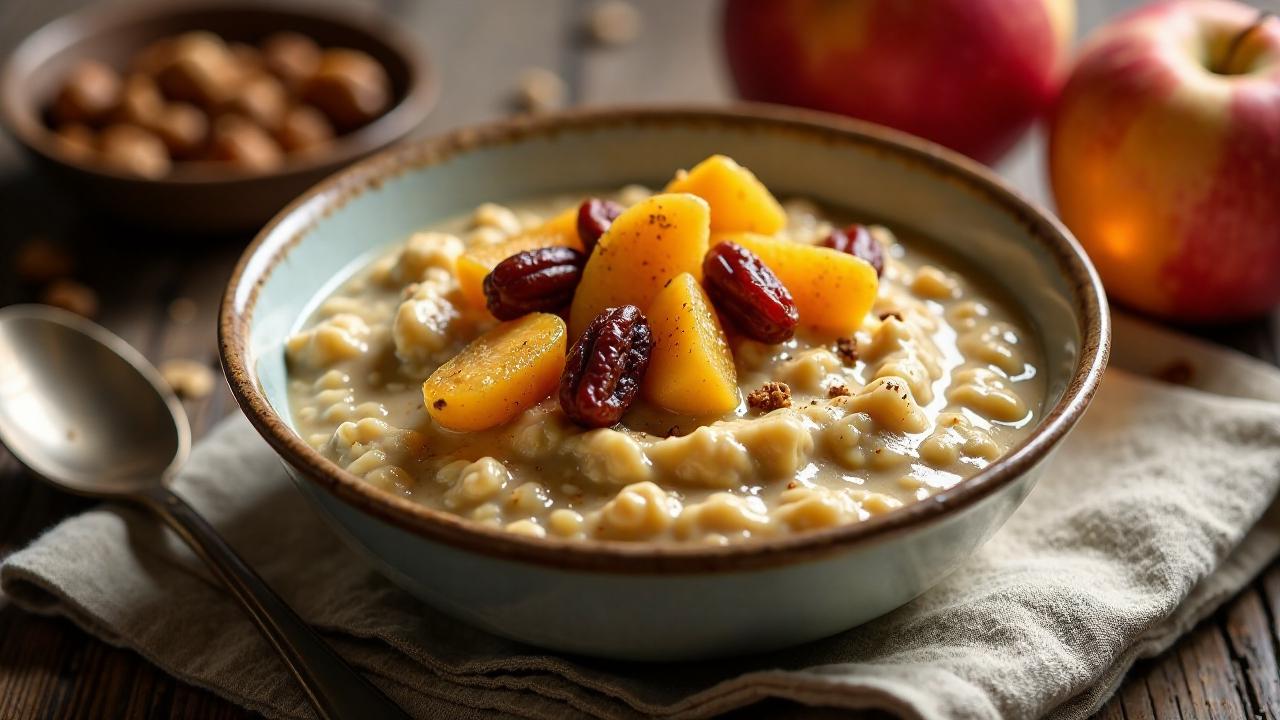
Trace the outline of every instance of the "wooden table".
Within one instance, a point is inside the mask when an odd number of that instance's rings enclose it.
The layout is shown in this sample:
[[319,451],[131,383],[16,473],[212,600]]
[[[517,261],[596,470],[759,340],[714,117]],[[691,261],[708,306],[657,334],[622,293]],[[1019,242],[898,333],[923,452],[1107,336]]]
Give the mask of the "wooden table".
[[[541,65],[566,79],[571,103],[724,100],[730,93],[719,56],[716,3],[644,3],[645,28],[637,43],[618,49],[598,49],[585,43],[581,25],[589,0],[509,0],[481,2],[383,0],[381,7],[424,36],[442,71],[443,93],[424,134],[509,113],[512,87],[521,68]],[[98,319],[158,362],[170,358],[194,358],[216,370],[214,320],[219,293],[247,236],[218,242],[194,241],[175,235],[152,237],[83,217],[69,199],[30,171],[9,139],[0,137],[0,304],[34,299],[36,291],[15,279],[9,261],[16,247],[41,235],[71,245],[78,260],[77,278],[96,289],[103,303]],[[130,651],[112,648],[61,620],[31,616],[0,600],[0,719],[129,717],[245,718],[248,714],[203,691],[174,681]],[[1280,625],[1280,563],[1275,564],[1257,581],[1160,658],[1139,664],[1100,715],[1111,719],[1280,717],[1280,668],[1276,660]],[[39,485],[0,450],[0,557],[21,547],[59,519],[86,509],[90,504]],[[0,50],[5,52],[36,27],[78,6],[82,0],[6,0],[0,4]],[[1036,199],[1048,200],[1042,176],[1042,143],[1032,136],[1000,169],[1021,188]],[[1271,320],[1217,331],[1214,338],[1276,363],[1279,316]],[[197,436],[235,407],[222,385],[210,398],[187,404]],[[1090,27],[1129,1],[1085,0],[1080,6],[1081,26]]]

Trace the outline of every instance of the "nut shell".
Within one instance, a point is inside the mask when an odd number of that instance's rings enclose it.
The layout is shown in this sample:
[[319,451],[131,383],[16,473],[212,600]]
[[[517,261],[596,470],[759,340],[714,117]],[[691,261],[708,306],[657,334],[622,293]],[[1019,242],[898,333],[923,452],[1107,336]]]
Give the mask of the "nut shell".
[[349,49],[337,48],[324,51],[316,73],[305,85],[303,99],[323,111],[340,131],[348,131],[364,125],[381,114],[391,102],[390,82],[383,67],[367,53]]
[[91,59],[79,63],[73,68],[54,100],[51,113],[56,124],[75,123],[93,124],[105,120],[118,104],[122,90],[122,82],[117,72],[103,63]]
[[171,168],[171,161],[163,141],[155,134],[138,126],[126,124],[115,124],[104,129],[99,138],[99,157],[103,164],[118,171],[150,179],[162,177],[168,173]]

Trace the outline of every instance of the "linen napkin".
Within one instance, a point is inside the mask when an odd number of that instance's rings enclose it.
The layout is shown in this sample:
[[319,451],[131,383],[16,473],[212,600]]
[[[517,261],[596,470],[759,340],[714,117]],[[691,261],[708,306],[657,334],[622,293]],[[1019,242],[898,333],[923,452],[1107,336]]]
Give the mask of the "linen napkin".
[[[175,485],[286,599],[382,688],[417,717],[706,717],[772,697],[834,708],[878,709],[913,718],[1082,718],[1103,704],[1136,658],[1157,654],[1238,590],[1280,552],[1280,508],[1272,506],[1280,483],[1280,371],[1244,356],[1118,317],[1113,369],[1092,407],[1020,510],[974,558],[921,598],[877,620],[826,640],[767,655],[685,665],[631,664],[558,656],[482,633],[430,610],[371,571],[297,495],[272,453],[241,417],[226,420],[199,446]],[[134,649],[169,673],[273,718],[312,717],[303,696],[242,613],[183,546],[154,520],[129,508],[106,505],[62,522],[0,567],[0,586],[15,603],[34,612],[64,615],[109,643]],[[1143,374],[1175,376],[1183,386],[1147,379]]]

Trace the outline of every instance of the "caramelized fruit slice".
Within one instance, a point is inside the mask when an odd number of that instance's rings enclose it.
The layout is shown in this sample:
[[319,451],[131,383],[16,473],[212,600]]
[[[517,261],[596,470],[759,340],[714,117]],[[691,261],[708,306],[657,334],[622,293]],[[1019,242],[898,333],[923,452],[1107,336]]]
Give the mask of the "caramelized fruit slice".
[[497,244],[470,248],[457,259],[456,271],[461,290],[465,298],[475,307],[486,308],[486,300],[483,288],[484,278],[502,261],[521,252],[546,247],[568,247],[579,251],[583,250],[577,229],[577,217],[578,209],[576,206],[558,214],[537,227],[521,233]]
[[874,302],[878,289],[878,279],[875,269],[866,261],[852,255],[829,248],[813,246],[750,233],[730,233],[714,237],[714,243],[732,241],[755,253],[780,280],[791,294],[799,314],[799,324],[822,331],[849,335],[859,327]]
[[700,163],[686,173],[680,174],[667,185],[666,192],[685,192],[694,194],[706,200],[711,208],[711,229],[713,233],[726,232],[755,232],[772,236],[786,225],[786,215],[782,207],[765,186],[749,170],[724,155],[713,155]]
[[733,411],[740,403],[735,363],[723,330],[707,296],[693,275],[684,272],[675,278],[654,299],[647,314],[653,336],[653,348],[642,391],[650,401],[674,412],[697,416],[715,416]]
[[477,431],[501,425],[550,395],[556,388],[565,365],[566,328],[559,316],[543,313],[534,313],[497,326],[474,340],[457,355],[439,367],[423,384],[423,396],[428,413],[443,427],[457,431]]
[[641,201],[618,216],[598,242],[585,268],[575,296],[570,315],[571,337],[576,341],[590,322],[606,308],[633,305],[645,310],[670,279],[685,271],[700,279],[702,260],[708,248],[710,210],[705,200],[690,194],[659,194]]

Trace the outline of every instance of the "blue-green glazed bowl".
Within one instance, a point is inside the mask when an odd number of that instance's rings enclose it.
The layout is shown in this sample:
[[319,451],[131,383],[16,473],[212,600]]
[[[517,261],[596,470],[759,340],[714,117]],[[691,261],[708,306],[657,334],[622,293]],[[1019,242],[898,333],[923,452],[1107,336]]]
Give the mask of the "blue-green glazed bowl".
[[[999,528],[1031,489],[1044,462],[1083,414],[1102,377],[1109,345],[1109,322],[1102,284],[1077,243],[1059,222],[1012,191],[988,170],[954,153],[899,133],[833,116],[756,106],[730,109],[623,109],[573,112],[468,129],[392,149],[326,180],[287,207],[256,237],[233,274],[220,314],[220,345],[225,372],[242,410],[281,457],[304,495],[391,579],[442,612],[502,636],[561,651],[619,659],[670,661],[766,651],[831,635],[884,614],[922,593],[962,562]],[[1022,308],[1042,340],[1048,391],[1044,416],[1026,440],[980,472],[937,496],[865,522],[780,538],[713,547],[528,538],[486,527],[382,492],[319,455],[291,428],[283,340],[299,326],[313,299],[352,266],[425,226],[489,202],[637,183],[659,187],[675,167],[686,167],[713,153],[725,153],[746,165],[781,195],[807,197],[917,231],[981,268]]]

